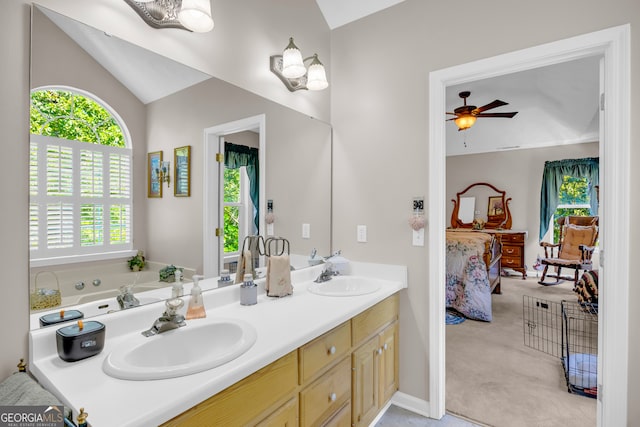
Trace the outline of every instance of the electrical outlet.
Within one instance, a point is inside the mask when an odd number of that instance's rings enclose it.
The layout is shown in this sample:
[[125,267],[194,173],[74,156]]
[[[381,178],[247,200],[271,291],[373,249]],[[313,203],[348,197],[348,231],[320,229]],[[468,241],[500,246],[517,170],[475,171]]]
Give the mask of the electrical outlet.
[[302,224],[302,238],[307,239],[311,238],[310,237],[310,224],[306,223]]
[[366,225],[358,225],[357,228],[357,241],[360,242],[367,242],[367,229]]

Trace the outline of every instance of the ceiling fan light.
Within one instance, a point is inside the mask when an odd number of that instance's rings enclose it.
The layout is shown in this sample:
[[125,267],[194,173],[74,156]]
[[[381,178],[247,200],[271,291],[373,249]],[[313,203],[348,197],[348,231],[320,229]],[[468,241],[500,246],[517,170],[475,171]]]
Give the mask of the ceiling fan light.
[[178,18],[181,24],[188,29],[195,32],[207,32],[212,30],[214,26],[214,22],[211,16],[211,5],[210,0],[182,0],[182,6],[178,14]]
[[307,88],[310,90],[322,90],[328,87],[328,82],[326,77],[326,73],[325,69],[323,65],[318,59],[317,54],[314,54],[313,60],[309,67],[307,81]]
[[475,116],[471,115],[461,115],[454,120],[455,124],[459,127],[459,131],[465,130],[469,128],[474,125],[477,119]]
[[306,68],[304,65],[302,55],[300,51],[294,43],[292,37],[291,37],[288,44],[283,53],[282,74],[287,78],[292,79],[301,77],[306,74]]

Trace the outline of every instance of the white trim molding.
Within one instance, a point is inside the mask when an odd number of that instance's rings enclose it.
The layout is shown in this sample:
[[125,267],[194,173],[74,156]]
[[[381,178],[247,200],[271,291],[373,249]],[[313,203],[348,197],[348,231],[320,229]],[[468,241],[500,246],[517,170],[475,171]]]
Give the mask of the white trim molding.
[[[429,416],[438,419],[445,415],[445,290],[445,236],[446,164],[444,111],[446,87],[472,81],[564,62],[590,56],[604,57],[604,91],[606,95],[606,106],[603,112],[603,139],[600,143],[601,225],[600,248],[605,255],[600,268],[600,282],[616,286],[600,286],[601,297],[599,331],[598,380],[599,388],[597,426],[627,426],[628,401],[627,390],[628,376],[629,286],[630,159],[630,25],[623,25],[432,72],[429,75],[429,204],[429,235],[429,290],[428,294],[429,324],[428,376],[429,380]],[[615,260],[616,265],[608,265],[606,260]]]

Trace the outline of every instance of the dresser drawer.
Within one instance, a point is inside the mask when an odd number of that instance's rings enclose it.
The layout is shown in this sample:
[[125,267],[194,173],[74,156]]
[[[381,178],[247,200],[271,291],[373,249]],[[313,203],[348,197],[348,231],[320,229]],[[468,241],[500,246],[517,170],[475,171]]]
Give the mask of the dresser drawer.
[[504,247],[503,245],[502,252],[504,258],[504,256],[511,257],[521,257],[522,253],[522,247],[518,246],[505,245]]
[[331,417],[335,413],[349,400],[351,393],[351,362],[350,357],[346,357],[341,362],[302,391],[300,393],[300,421],[302,426],[319,426],[323,424],[326,419]]
[[515,233],[513,234],[501,234],[501,240],[503,244],[516,243],[524,243],[524,233]]
[[339,360],[350,352],[351,346],[351,327],[350,322],[346,322],[308,343],[299,349],[300,372],[299,370],[300,384],[303,384],[334,362]]
[[511,257],[503,255],[501,260],[501,264],[503,267],[518,268],[522,268],[523,266],[521,257]]

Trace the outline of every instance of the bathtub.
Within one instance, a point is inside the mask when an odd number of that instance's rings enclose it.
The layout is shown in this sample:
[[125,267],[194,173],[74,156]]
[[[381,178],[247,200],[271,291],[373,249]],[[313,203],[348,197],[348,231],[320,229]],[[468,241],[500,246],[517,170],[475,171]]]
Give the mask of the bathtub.
[[[40,328],[39,319],[42,315],[58,312],[63,308],[79,310],[84,313],[85,318],[121,310],[116,298],[120,293],[120,287],[124,285],[133,285],[132,291],[141,304],[146,304],[163,300],[171,297],[171,288],[173,283],[159,282],[159,270],[167,265],[148,261],[144,271],[136,272],[131,272],[125,260],[117,262],[97,263],[91,266],[86,266],[55,270],[55,275],[51,274],[49,270],[39,269],[31,275],[31,289],[35,288],[35,279],[37,274],[39,288],[58,288],[58,282],[62,297],[62,302],[60,306],[44,310],[32,311],[30,318],[30,329]],[[195,271],[184,267],[184,283],[188,283]],[[76,286],[81,283],[85,286]]]

